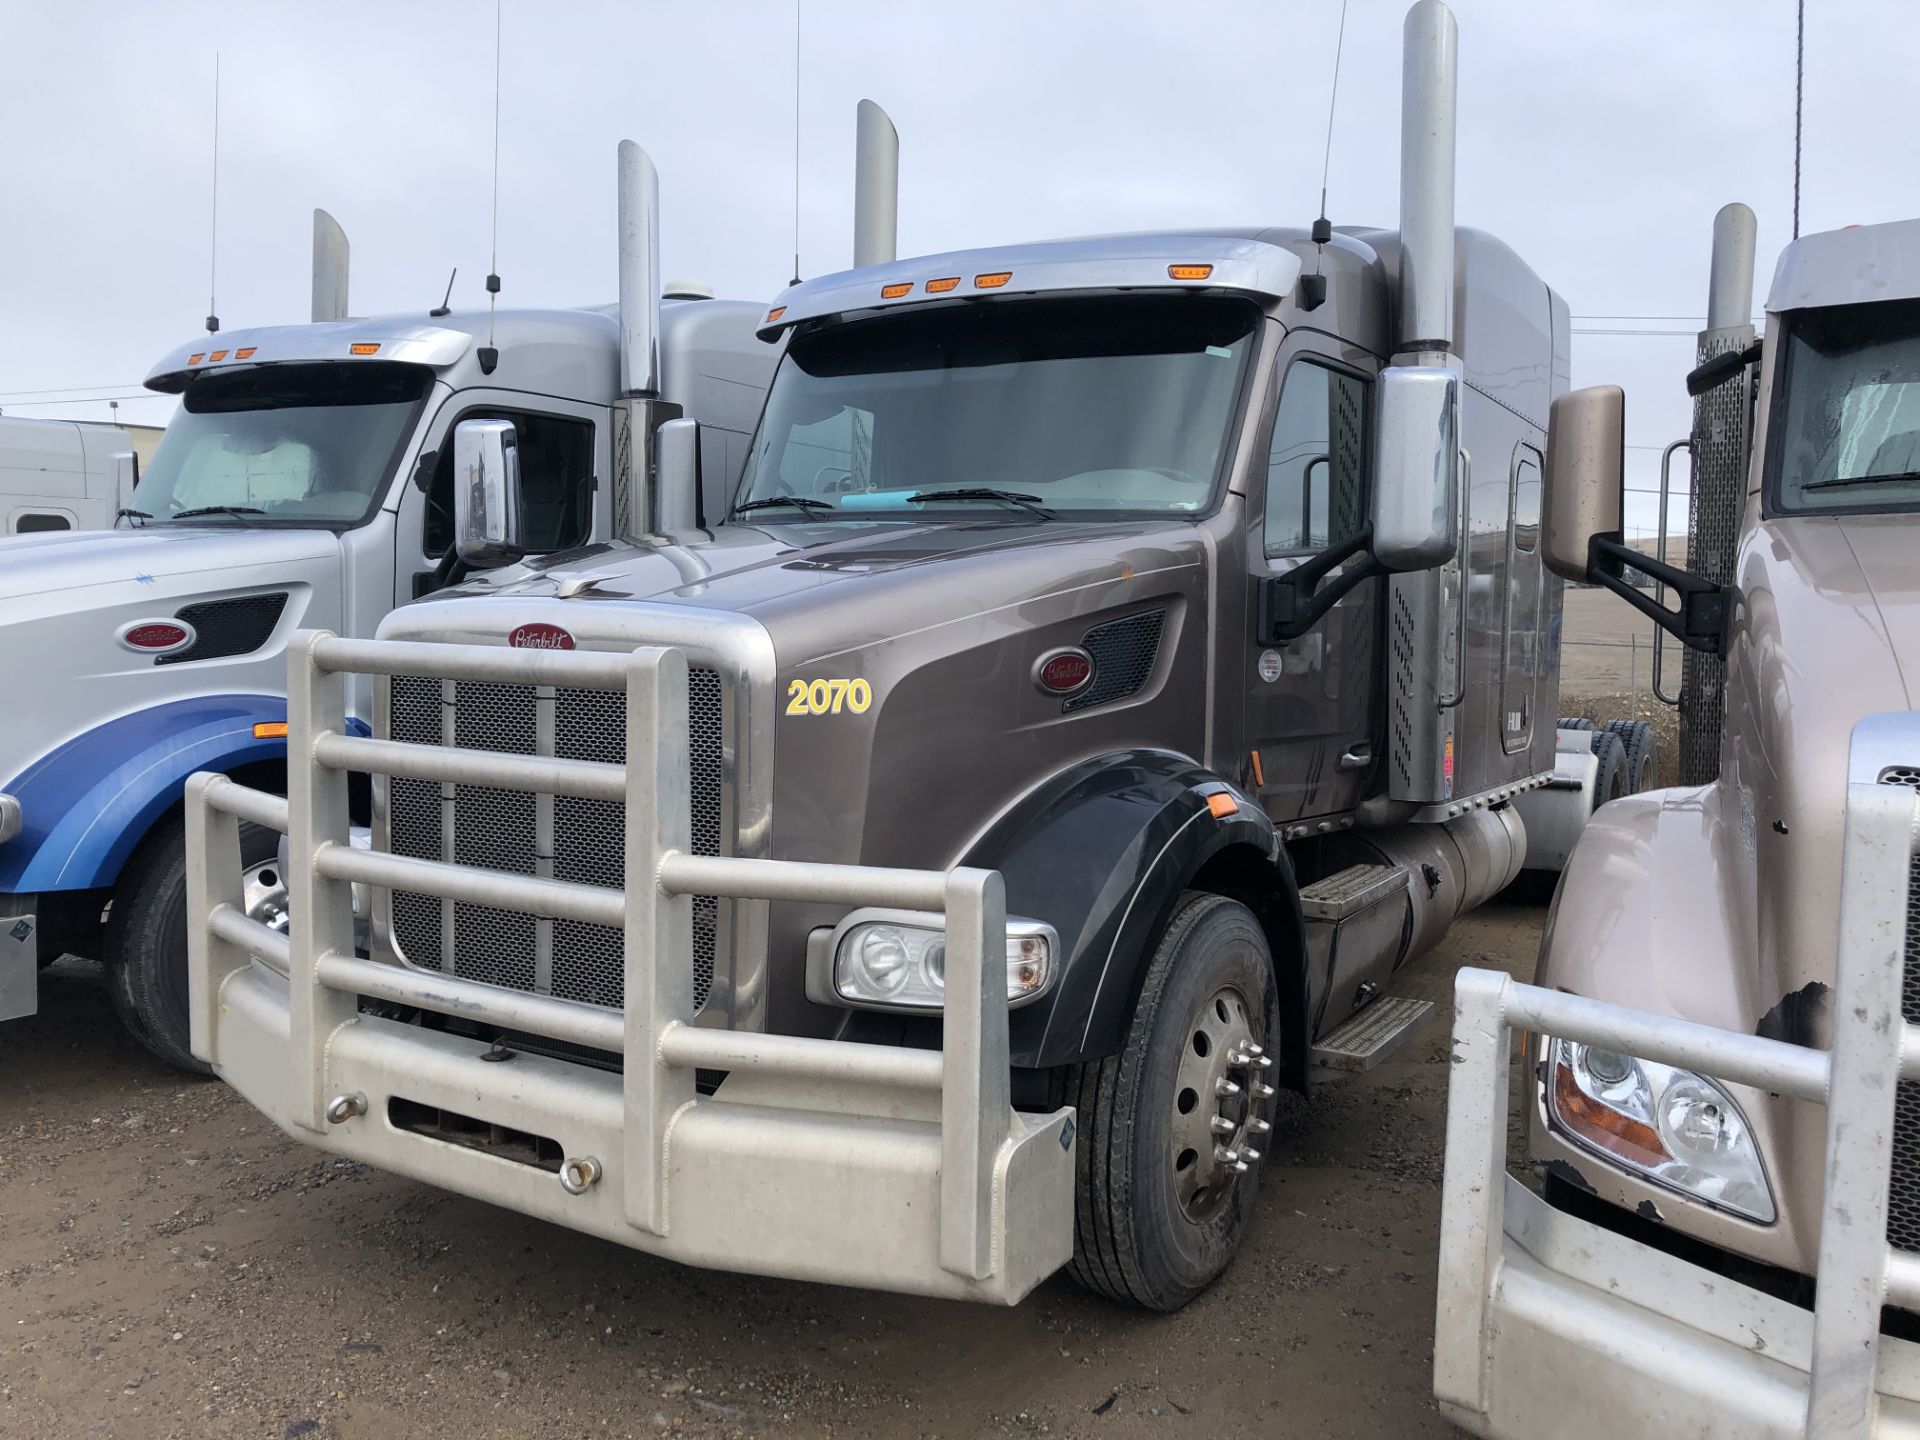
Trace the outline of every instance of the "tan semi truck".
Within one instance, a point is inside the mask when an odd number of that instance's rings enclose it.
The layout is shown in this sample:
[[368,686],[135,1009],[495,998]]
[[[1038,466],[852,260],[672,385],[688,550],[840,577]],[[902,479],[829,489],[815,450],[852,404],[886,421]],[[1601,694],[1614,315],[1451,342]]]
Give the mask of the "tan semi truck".
[[[1484,1436],[1854,1436],[1920,1434],[1920,922],[1915,800],[1920,755],[1920,220],[1801,238],[1779,260],[1760,340],[1750,325],[1753,216],[1730,206],[1716,224],[1713,296],[1697,370],[1690,573],[1631,555],[1620,545],[1623,396],[1606,387],[1559,398],[1551,416],[1543,551],[1558,574],[1593,579],[1640,605],[1689,647],[1681,688],[1683,769],[1718,756],[1705,780],[1603,806],[1574,847],[1550,915],[1534,986],[1475,969],[1458,977],[1435,1366],[1436,1395],[1451,1418]],[[1505,1173],[1510,1038],[1518,1032],[1527,1149],[1541,1192]],[[1630,566],[1678,588],[1670,610],[1624,582]]]

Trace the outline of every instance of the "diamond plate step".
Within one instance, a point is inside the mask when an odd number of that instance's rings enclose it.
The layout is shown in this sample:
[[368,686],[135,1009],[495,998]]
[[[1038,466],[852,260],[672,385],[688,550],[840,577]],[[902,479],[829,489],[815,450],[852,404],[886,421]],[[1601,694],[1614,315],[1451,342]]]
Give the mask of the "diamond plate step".
[[1399,1048],[1430,1018],[1435,1009],[1433,1001],[1398,995],[1384,995],[1367,1005],[1316,1043],[1312,1051],[1312,1064],[1325,1070],[1344,1073],[1359,1073],[1372,1069]]

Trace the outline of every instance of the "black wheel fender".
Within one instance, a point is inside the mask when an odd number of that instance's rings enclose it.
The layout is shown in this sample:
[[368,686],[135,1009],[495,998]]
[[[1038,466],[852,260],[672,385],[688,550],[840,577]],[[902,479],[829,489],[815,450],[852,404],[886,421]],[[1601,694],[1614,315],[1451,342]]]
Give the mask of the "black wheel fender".
[[[1043,998],[1010,1014],[1011,1059],[1018,1068],[1049,1068],[1112,1055],[1122,1044],[1159,936],[1184,891],[1197,888],[1227,894],[1249,906],[1262,922],[1275,957],[1285,1038],[1303,1035],[1307,1009],[1303,922],[1291,865],[1276,829],[1255,801],[1186,756],[1158,750],[1133,750],[1094,757],[1062,772],[1031,792],[990,826],[959,863],[1000,870],[1005,877],[1008,912],[1052,925],[1060,939],[1059,971]],[[1305,1045],[1283,1044],[1279,1076],[1291,1085],[1305,1085]],[[1234,809],[1216,815],[1214,795],[1231,796]]]

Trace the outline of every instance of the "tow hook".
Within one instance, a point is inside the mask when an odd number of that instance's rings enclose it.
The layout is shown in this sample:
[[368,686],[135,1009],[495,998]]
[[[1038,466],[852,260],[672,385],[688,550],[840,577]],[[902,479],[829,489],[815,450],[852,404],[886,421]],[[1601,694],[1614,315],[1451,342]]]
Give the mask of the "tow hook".
[[330,1101],[326,1110],[326,1117],[331,1124],[339,1124],[365,1114],[368,1108],[366,1097],[358,1092],[336,1096]]
[[562,1165],[559,1172],[559,1182],[568,1195],[582,1195],[602,1177],[602,1164],[595,1156],[568,1158]]

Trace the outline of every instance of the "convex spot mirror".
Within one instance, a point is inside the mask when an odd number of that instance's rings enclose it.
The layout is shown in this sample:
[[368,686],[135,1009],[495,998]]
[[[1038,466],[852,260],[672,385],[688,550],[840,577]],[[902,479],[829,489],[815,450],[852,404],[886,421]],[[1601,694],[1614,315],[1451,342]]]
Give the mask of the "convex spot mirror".
[[1458,378],[1452,370],[1437,366],[1390,366],[1379,377],[1371,550],[1380,567],[1392,572],[1424,571],[1444,563],[1455,554],[1460,468],[1458,429]]
[[1589,578],[1592,539],[1596,536],[1616,536],[1621,532],[1624,464],[1624,392],[1619,386],[1595,386],[1563,394],[1551,403],[1541,523],[1543,560],[1548,569],[1568,581],[1583,582]]
[[474,568],[490,568],[513,562],[524,555],[520,472],[516,429],[509,420],[475,419],[459,422],[454,431],[454,495],[456,546],[461,561]]

